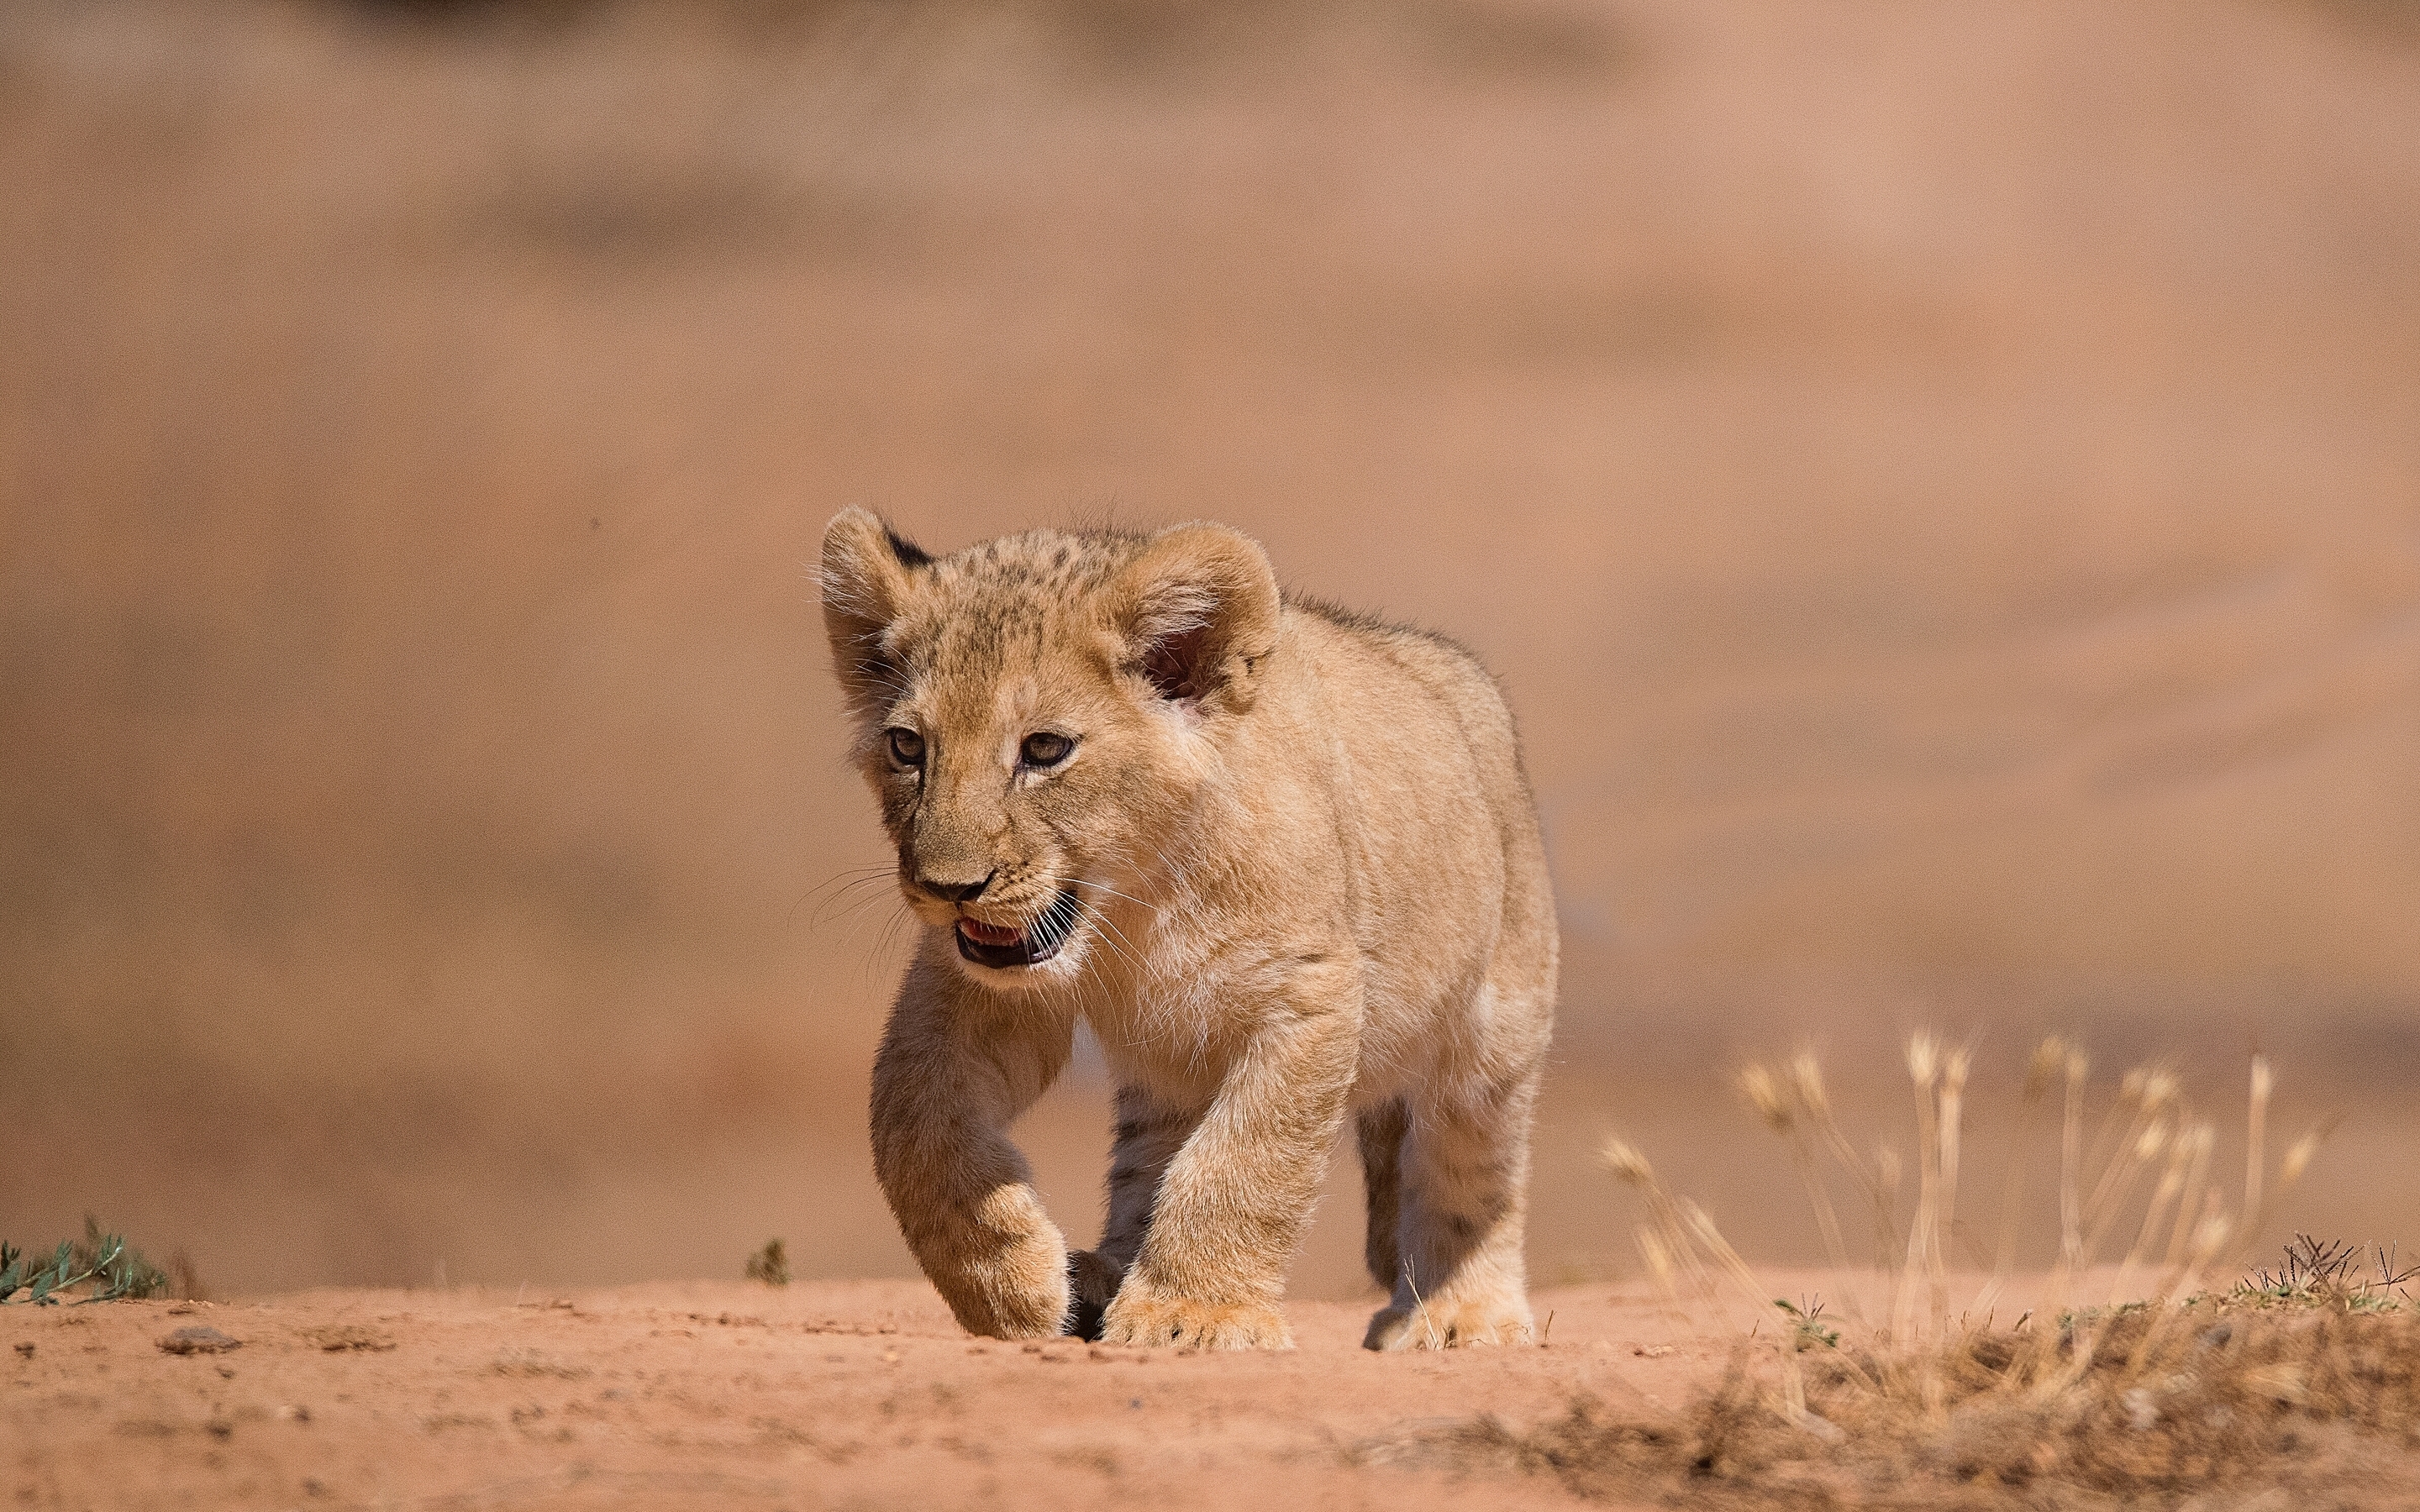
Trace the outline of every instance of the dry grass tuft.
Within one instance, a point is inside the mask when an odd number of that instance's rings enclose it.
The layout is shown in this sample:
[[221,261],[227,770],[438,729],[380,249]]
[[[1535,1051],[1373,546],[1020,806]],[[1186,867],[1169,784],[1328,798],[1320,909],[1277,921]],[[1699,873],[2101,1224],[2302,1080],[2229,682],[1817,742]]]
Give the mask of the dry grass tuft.
[[[2319,1309],[2262,1312],[2220,1308],[2182,1334],[2153,1372],[2129,1368],[2130,1351],[2157,1329],[2158,1314],[2141,1307],[2113,1319],[2086,1373],[2047,1396],[2027,1388],[2024,1362],[2034,1352],[2023,1331],[1972,1335],[1932,1353],[1945,1387],[1937,1411],[1874,1382],[1907,1366],[1907,1359],[1848,1354],[1809,1367],[1807,1408],[1839,1428],[1836,1443],[1807,1434],[1776,1413],[1744,1350],[1720,1385],[1674,1419],[1653,1424],[1621,1418],[1591,1398],[1576,1398],[1563,1416],[1521,1432],[1488,1418],[1432,1434],[1417,1457],[1432,1462],[1552,1475],[1573,1493],[1599,1500],[1686,1496],[1692,1504],[1950,1506],[2018,1501],[2040,1507],[2104,1506],[2113,1499],[2175,1504],[2197,1493],[2282,1491],[2294,1503],[2357,1490],[2369,1506],[2405,1454],[2420,1446],[2420,1317]],[[2049,1358],[2064,1365],[2078,1342],[2069,1330]]]
[[[1898,1227],[1896,1161],[1859,1153],[1832,1123],[1820,1067],[1807,1055],[1783,1070],[1748,1067],[1739,1082],[1758,1118],[1787,1141],[1835,1265],[1848,1269],[1819,1156],[1829,1157],[1875,1211],[1884,1306],[1819,1319],[1816,1303],[1772,1301],[1699,1206],[1665,1189],[1644,1153],[1617,1137],[1604,1146],[1603,1164],[1643,1196],[1640,1252],[1673,1306],[1750,1303],[1757,1318],[1715,1390],[1665,1422],[1628,1420],[1582,1396],[1559,1418],[1519,1431],[1489,1417],[1415,1438],[1387,1456],[1551,1475],[1580,1496],[1813,1505],[2090,1505],[2272,1492],[2292,1500],[2360,1492],[2364,1505],[2420,1504],[2410,1454],[2420,1450],[2420,1313],[2403,1288],[2415,1273],[2392,1254],[2299,1237],[2277,1270],[2259,1270],[2221,1291],[2203,1288],[2204,1276],[2242,1272],[2242,1238],[2259,1231],[2315,1156],[2323,1130],[2305,1135],[2271,1169],[2264,1126],[2274,1081],[2264,1060],[2250,1069],[2243,1206],[2231,1211],[2210,1176],[2212,1126],[2189,1104],[2177,1075],[2157,1064],[2127,1072],[2097,1121],[2087,1118],[2089,1062],[2080,1050],[2053,1039],[2032,1056],[2019,1137],[2033,1132],[2032,1111],[2058,1098],[2060,1255],[2044,1306],[2002,1328],[1993,1308],[2006,1282],[2016,1192],[2004,1195],[1999,1266],[1970,1306],[1951,1312],[1945,1256],[1956,1211],[1968,1052],[1919,1033],[1905,1056],[1916,1104],[1918,1188],[1912,1224]],[[2093,1266],[2117,1264],[2103,1304],[2076,1297]]]

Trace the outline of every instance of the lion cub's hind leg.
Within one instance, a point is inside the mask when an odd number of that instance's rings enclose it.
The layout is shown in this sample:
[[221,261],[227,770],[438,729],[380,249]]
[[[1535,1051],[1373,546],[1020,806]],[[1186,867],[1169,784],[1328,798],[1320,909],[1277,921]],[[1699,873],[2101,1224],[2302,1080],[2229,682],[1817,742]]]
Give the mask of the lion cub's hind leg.
[[1145,1241],[1166,1169],[1200,1120],[1201,1110],[1184,1111],[1162,1105],[1139,1088],[1122,1088],[1115,1098],[1117,1118],[1108,1185],[1108,1212],[1102,1240],[1095,1251],[1075,1251],[1070,1257],[1070,1284],[1074,1299],[1068,1333],[1092,1341],[1101,1338],[1104,1316]]
[[1401,1098],[1360,1112],[1357,1119],[1357,1142],[1362,1162],[1367,1212],[1365,1261],[1372,1277],[1381,1288],[1391,1292],[1401,1276],[1401,1260],[1397,1239],[1400,1220],[1401,1149],[1407,1126],[1407,1113]]
[[1389,1304],[1373,1318],[1363,1343],[1373,1350],[1533,1342],[1533,1319],[1527,1300],[1524,1252],[1529,1127],[1539,1072],[1531,1070],[1518,1081],[1465,1101],[1415,1092],[1399,1149],[1395,1271]]
[[1104,1315],[1123,1278],[1122,1273],[1096,1251],[1074,1250],[1068,1255],[1068,1281],[1071,1300],[1065,1333],[1072,1336],[1089,1341],[1100,1340]]

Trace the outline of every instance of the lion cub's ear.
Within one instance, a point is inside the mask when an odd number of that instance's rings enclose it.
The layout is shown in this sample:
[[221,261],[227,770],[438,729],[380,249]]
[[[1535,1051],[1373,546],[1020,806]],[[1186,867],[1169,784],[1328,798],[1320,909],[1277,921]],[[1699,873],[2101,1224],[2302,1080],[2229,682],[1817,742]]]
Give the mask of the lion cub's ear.
[[865,509],[851,506],[834,517],[826,528],[822,551],[819,592],[836,671],[852,706],[862,718],[889,702],[898,690],[898,671],[883,655],[880,638],[904,607],[915,572],[934,560]]
[[1275,643],[1280,612],[1280,592],[1271,566],[1260,545],[1228,526],[1193,522],[1163,532],[1109,584],[1105,596],[1112,625],[1124,639],[1135,666],[1164,700],[1195,704],[1205,712],[1240,712],[1252,702],[1256,664]]

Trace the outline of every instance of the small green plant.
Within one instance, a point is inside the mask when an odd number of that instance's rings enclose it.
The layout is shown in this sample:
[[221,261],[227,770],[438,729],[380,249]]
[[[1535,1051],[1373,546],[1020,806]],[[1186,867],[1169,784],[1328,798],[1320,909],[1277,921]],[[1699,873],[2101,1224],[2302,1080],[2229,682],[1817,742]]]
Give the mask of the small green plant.
[[775,1236],[748,1258],[745,1270],[746,1278],[775,1287],[786,1287],[792,1279],[783,1241]]
[[1808,1297],[1796,1305],[1784,1299],[1774,1299],[1774,1305],[1791,1319],[1792,1330],[1792,1348],[1799,1352],[1817,1348],[1837,1349],[1841,1334],[1823,1320],[1823,1304],[1819,1297]]
[[88,1286],[90,1289],[78,1303],[143,1299],[163,1295],[170,1289],[170,1277],[115,1234],[103,1235],[95,1220],[87,1214],[82,1241],[61,1241],[46,1261],[36,1256],[31,1262],[22,1250],[0,1240],[0,1304],[55,1305],[70,1288]]
[[2223,1299],[2236,1305],[2255,1307],[2328,1307],[2350,1312],[2394,1311],[2412,1300],[2404,1286],[2420,1273],[2420,1266],[2401,1267],[2394,1248],[2374,1246],[2368,1274],[2364,1273],[2364,1254],[2359,1248],[2340,1241],[2319,1242],[2307,1234],[2299,1234],[2285,1247],[2283,1264],[2274,1272],[2262,1268],[2238,1283]]

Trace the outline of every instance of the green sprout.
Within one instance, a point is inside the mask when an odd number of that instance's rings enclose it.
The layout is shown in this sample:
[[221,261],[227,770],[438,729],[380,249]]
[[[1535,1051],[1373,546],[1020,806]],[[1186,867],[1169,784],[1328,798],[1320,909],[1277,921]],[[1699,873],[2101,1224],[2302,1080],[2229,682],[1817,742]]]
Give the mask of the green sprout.
[[2405,1288],[2420,1268],[2403,1266],[2393,1248],[2375,1245],[2371,1273],[2365,1274],[2365,1255],[2359,1248],[2339,1241],[2321,1242],[2302,1233],[2285,1248],[2283,1265],[2273,1272],[2263,1268],[2236,1285],[2226,1300],[2253,1307],[2331,1307],[2349,1312],[2396,1311],[2408,1297]]
[[1793,1350],[1800,1351],[1815,1348],[1837,1349],[1840,1333],[1822,1320],[1823,1305],[1819,1297],[1810,1297],[1795,1305],[1784,1299],[1775,1299],[1773,1304],[1792,1319],[1793,1334]]
[[46,1260],[35,1256],[32,1263],[20,1248],[0,1240],[0,1304],[56,1305],[70,1288],[89,1285],[91,1288],[77,1304],[151,1298],[167,1292],[171,1279],[116,1234],[102,1234],[96,1221],[87,1214],[83,1241],[61,1241]]
[[746,1263],[745,1273],[747,1278],[775,1287],[786,1287],[792,1279],[783,1242],[780,1237],[773,1237],[763,1247],[750,1256]]

